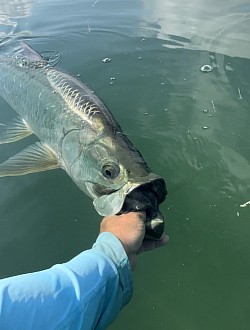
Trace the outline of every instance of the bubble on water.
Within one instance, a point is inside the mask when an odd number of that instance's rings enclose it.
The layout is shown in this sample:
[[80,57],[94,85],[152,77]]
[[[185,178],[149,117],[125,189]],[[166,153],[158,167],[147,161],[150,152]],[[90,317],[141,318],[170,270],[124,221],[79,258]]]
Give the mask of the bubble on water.
[[213,67],[211,65],[207,64],[203,65],[200,69],[202,73],[203,72],[207,73],[212,71],[213,69]]
[[250,205],[250,201],[248,201],[245,203],[240,205],[240,207],[245,207],[249,205]]
[[105,58],[101,61],[103,61],[103,63],[107,63],[111,62],[111,59],[109,58]]
[[203,126],[202,128],[205,130],[209,128],[208,126]]
[[56,51],[42,51],[41,54],[44,60],[46,60],[50,66],[54,66],[53,67],[57,65],[61,62],[62,58],[62,55]]
[[239,99],[243,99],[242,95],[241,94],[240,88],[238,88],[238,91]]
[[148,112],[143,113],[146,115],[148,115]]
[[229,63],[225,65],[225,70],[230,71],[234,71],[234,70],[231,65],[230,63]]

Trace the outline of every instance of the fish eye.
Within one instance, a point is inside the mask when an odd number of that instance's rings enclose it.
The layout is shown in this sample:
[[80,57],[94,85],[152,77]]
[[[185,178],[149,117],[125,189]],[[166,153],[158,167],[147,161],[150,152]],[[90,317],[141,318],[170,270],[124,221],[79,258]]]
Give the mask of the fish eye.
[[118,165],[113,163],[109,163],[104,165],[103,164],[101,171],[103,176],[107,179],[113,180],[118,177],[120,173],[120,169]]

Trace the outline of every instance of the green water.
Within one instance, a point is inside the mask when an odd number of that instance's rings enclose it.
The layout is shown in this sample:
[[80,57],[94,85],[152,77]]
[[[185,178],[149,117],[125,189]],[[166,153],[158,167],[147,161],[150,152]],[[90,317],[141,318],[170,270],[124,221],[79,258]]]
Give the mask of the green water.
[[[55,50],[62,56],[61,67],[89,85],[106,103],[130,138],[141,152],[154,172],[164,177],[167,183],[169,194],[161,209],[166,218],[166,230],[171,238],[167,247],[140,256],[134,278],[134,295],[132,301],[121,313],[110,329],[204,330],[248,330],[250,326],[250,205],[243,207],[239,206],[250,200],[250,32],[250,6],[236,1],[210,1],[209,5],[204,1],[194,1],[184,5],[179,1],[67,1],[20,1],[18,6],[10,1],[0,1],[0,34],[2,38],[16,36],[27,41],[38,51]],[[22,177],[0,178],[0,277],[8,276],[47,268],[54,264],[66,261],[84,249],[89,248],[97,236],[100,219],[93,208],[91,200],[82,193],[61,169]],[[29,144],[34,136],[20,142],[0,146],[0,162],[4,160]],[[5,122],[15,114],[1,98],[0,103],[0,122]],[[208,63],[214,68],[210,73],[203,73],[199,68]],[[111,58],[110,63],[103,63],[103,58]]]

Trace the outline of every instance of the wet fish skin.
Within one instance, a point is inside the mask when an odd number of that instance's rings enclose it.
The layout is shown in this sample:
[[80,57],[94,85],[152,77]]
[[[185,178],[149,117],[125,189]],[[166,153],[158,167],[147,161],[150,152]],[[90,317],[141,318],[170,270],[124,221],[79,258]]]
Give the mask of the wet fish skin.
[[[123,207],[127,196],[139,188],[141,199],[145,203],[144,191],[156,187],[151,205],[141,207],[147,210],[148,214],[156,214],[160,203],[164,200],[167,193],[164,180],[151,172],[144,159],[128,138],[122,131],[120,126],[104,104],[88,87],[71,76],[49,65],[39,54],[26,44],[22,43],[20,45],[4,52],[0,52],[0,81],[1,85],[0,94],[19,115],[18,124],[9,125],[0,136],[0,142],[5,143],[15,141],[31,134],[35,134],[41,142],[29,147],[19,154],[0,164],[0,176],[27,174],[60,167],[64,169],[78,186],[94,200],[94,205],[99,214],[105,216],[128,210],[138,210],[132,197],[128,198],[126,205],[131,205],[127,208]],[[141,185],[146,188],[140,189]]]

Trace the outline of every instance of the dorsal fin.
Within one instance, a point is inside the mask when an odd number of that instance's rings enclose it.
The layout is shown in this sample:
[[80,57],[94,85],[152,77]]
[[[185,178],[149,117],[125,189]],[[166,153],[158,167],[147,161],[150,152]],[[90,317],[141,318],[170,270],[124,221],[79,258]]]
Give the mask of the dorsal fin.
[[28,59],[32,61],[45,61],[41,55],[30,46],[24,42],[20,42],[20,46],[17,52],[23,57]]

